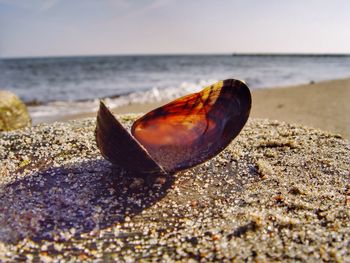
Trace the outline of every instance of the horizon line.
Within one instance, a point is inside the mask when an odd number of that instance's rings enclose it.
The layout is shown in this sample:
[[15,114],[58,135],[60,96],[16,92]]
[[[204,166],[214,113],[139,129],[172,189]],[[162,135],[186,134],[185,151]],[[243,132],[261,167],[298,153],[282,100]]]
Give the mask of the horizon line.
[[97,57],[120,57],[143,56],[203,56],[277,56],[297,56],[301,57],[305,56],[324,57],[328,56],[331,57],[341,57],[350,56],[350,53],[338,53],[332,52],[328,53],[324,52],[320,53],[313,52],[307,53],[309,52],[230,52],[232,53],[227,52],[223,53],[224,52],[212,53],[211,52],[205,53],[197,53],[192,53],[136,53],[106,54],[77,54],[75,55],[71,54],[63,55],[59,55],[27,56],[0,56],[0,60],[23,59],[39,59],[62,58],[69,58],[92,57],[90,58]]

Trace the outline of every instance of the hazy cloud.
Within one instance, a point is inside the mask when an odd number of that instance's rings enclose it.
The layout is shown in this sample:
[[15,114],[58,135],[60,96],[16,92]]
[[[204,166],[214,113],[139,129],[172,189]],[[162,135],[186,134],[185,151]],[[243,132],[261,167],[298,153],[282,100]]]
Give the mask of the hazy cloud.
[[37,9],[41,11],[47,10],[51,8],[56,5],[59,1],[60,0],[0,0],[0,4],[5,4],[5,5],[17,7],[22,8],[28,8]]
[[45,11],[50,9],[56,5],[59,1],[60,0],[42,0],[40,1],[41,3],[40,11]]
[[271,0],[222,0],[218,1],[208,0],[193,1],[183,0],[0,0],[0,52],[3,56],[100,54],[173,53],[219,53],[242,52],[289,52],[350,53],[350,17],[348,13],[350,0],[287,0],[283,1]]

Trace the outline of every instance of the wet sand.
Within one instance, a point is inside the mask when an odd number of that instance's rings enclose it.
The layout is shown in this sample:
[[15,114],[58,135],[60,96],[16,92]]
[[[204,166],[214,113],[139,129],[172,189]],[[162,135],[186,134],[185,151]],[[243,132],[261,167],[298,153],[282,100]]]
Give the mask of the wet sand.
[[[345,138],[350,139],[350,119],[349,115],[350,109],[350,103],[348,102],[350,97],[350,79],[345,79],[326,81],[317,83],[294,86],[256,90],[251,91],[253,100],[251,117],[265,118],[273,120],[277,120],[304,125],[340,134]],[[156,103],[128,105],[113,109],[113,112],[117,114],[134,113],[147,112],[168,102],[169,101],[161,101]],[[49,122],[56,121],[63,121],[88,117],[93,117],[97,113],[90,113],[88,114],[82,114],[60,117],[55,117],[45,120]]]

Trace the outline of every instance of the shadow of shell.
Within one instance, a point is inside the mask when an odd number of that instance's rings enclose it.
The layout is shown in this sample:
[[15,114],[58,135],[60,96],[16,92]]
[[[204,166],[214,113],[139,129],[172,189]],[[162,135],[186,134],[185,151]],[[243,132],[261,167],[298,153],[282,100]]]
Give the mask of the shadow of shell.
[[47,169],[32,174],[16,182],[3,187],[0,199],[1,214],[6,216],[0,219],[1,231],[9,234],[0,236],[7,239],[2,241],[12,243],[24,238],[29,238],[35,241],[46,240],[66,240],[72,237],[79,238],[80,234],[86,233],[92,230],[104,228],[125,221],[126,216],[132,216],[139,213],[156,202],[164,196],[167,190],[172,183],[172,178],[168,178],[164,185],[149,185],[133,175],[125,176],[125,172],[113,166],[108,162],[103,160],[93,160],[68,166]]

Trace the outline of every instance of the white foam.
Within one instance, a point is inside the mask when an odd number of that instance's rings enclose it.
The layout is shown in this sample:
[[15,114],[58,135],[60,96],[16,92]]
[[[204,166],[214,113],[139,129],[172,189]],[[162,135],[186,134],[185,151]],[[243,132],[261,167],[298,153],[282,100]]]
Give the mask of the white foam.
[[[202,80],[196,83],[184,82],[178,87],[174,87],[160,88],[156,86],[146,91],[136,92],[114,98],[105,98],[104,101],[110,108],[115,108],[136,103],[147,103],[158,102],[164,100],[174,99],[188,94],[200,91],[204,87],[216,82],[216,80]],[[79,114],[97,112],[99,104],[99,99],[94,100],[82,101],[57,101],[48,103],[43,105],[33,106],[28,106],[34,124],[47,121],[49,119],[53,119],[65,116]]]

